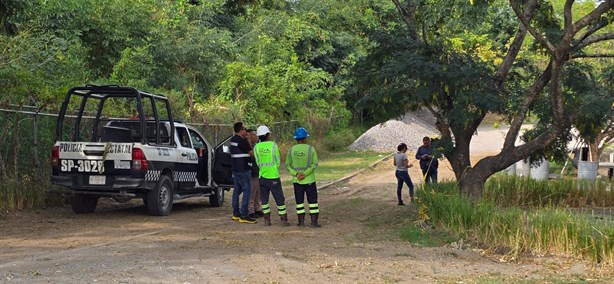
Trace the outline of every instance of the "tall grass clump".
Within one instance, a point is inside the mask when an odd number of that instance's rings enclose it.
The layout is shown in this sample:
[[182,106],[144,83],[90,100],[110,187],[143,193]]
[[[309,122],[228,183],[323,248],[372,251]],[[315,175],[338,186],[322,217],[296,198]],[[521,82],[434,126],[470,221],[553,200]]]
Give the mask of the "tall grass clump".
[[[50,187],[50,182],[46,181],[42,182],[26,179],[24,180],[8,179],[0,183],[0,209],[6,212],[12,212],[22,210],[39,208],[43,207],[47,204],[48,198],[47,192]],[[53,203],[58,203],[57,200]]]
[[608,191],[606,183],[600,181],[589,183],[568,179],[540,181],[534,180],[527,177],[503,176],[496,176],[489,179],[486,184],[484,189],[483,196],[484,200],[490,201],[499,206],[508,207],[514,206],[558,207],[577,207],[594,206],[605,207],[614,206],[614,191]]
[[598,263],[614,263],[614,225],[612,221],[604,220],[591,220],[588,216],[581,214],[576,214],[564,209],[550,209],[546,210],[538,210],[530,213],[527,221],[527,237],[526,246],[531,251],[541,253],[556,253],[574,256],[581,256],[592,260]]
[[478,202],[460,197],[455,183],[441,183],[424,189],[420,197],[421,206],[435,226],[439,227],[450,233],[473,241],[487,249],[505,252],[514,256],[524,253],[546,254],[550,253],[591,259],[596,263],[614,263],[614,224],[612,220],[605,219],[601,220],[594,219],[585,214],[577,214],[565,209],[552,209],[522,210],[517,207],[500,208],[494,202],[484,199]]

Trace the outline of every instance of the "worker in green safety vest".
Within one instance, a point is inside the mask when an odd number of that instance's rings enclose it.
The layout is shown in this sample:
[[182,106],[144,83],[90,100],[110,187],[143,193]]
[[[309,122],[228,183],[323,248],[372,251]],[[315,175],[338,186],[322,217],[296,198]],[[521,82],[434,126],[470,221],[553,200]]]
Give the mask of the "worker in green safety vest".
[[259,176],[262,210],[264,214],[264,223],[266,227],[271,225],[269,198],[269,192],[273,195],[281,221],[281,226],[289,226],[285,202],[285,198],[283,192],[278,168],[281,160],[278,147],[276,143],[270,140],[270,129],[266,126],[262,125],[257,128],[256,134],[259,138],[260,142],[254,146],[254,156],[259,169]]
[[319,217],[318,192],[316,185],[315,171],[318,165],[318,159],[316,151],[314,147],[307,144],[306,139],[309,135],[305,128],[299,127],[294,134],[294,138],[298,142],[290,149],[286,159],[286,166],[288,170],[293,177],[293,182],[296,204],[296,210],[298,217],[298,226],[304,227],[305,213],[306,214],[304,200],[306,194],[308,203],[309,213],[311,220],[311,227],[316,228],[322,227],[318,221]]

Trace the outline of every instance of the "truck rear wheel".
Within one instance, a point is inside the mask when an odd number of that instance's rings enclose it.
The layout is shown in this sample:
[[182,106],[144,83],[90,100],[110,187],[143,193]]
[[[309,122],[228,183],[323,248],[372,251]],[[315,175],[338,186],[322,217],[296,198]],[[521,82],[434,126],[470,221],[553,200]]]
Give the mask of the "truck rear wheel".
[[96,209],[99,196],[90,195],[82,194],[76,194],[70,198],[71,207],[73,211],[78,214],[83,214],[92,213]]
[[173,201],[173,184],[170,178],[165,175],[161,175],[157,185],[155,189],[147,193],[146,199],[147,199],[146,205],[148,209],[149,214],[157,216],[164,216],[169,215],[172,209]]
[[209,196],[210,206],[213,207],[220,207],[223,205],[224,199],[224,189],[220,187],[216,187],[215,190],[215,194]]

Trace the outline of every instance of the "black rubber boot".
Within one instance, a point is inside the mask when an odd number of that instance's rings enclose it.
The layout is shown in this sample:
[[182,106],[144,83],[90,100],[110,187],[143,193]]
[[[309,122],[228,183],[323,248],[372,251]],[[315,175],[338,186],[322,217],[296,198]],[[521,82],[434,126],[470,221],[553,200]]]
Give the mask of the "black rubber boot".
[[298,214],[298,222],[297,226],[302,227],[306,226],[305,225],[304,223],[305,219],[305,214]]
[[267,226],[271,226],[271,224],[270,213],[265,213],[264,216],[264,225]]
[[286,226],[290,226],[290,222],[289,224],[287,214],[282,214],[284,215],[280,215],[281,225],[281,226],[285,227]]
[[319,214],[310,214],[311,219],[311,223],[310,227],[315,228],[320,228],[321,226],[318,222],[318,220]]

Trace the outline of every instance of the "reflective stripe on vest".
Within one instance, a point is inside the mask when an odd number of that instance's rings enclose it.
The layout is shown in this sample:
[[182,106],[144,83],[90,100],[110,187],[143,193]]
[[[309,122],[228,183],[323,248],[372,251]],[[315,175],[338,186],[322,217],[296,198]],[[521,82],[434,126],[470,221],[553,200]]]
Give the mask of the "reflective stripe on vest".
[[231,157],[234,158],[241,158],[250,157],[250,155],[246,153],[242,153],[244,154],[231,154]]

